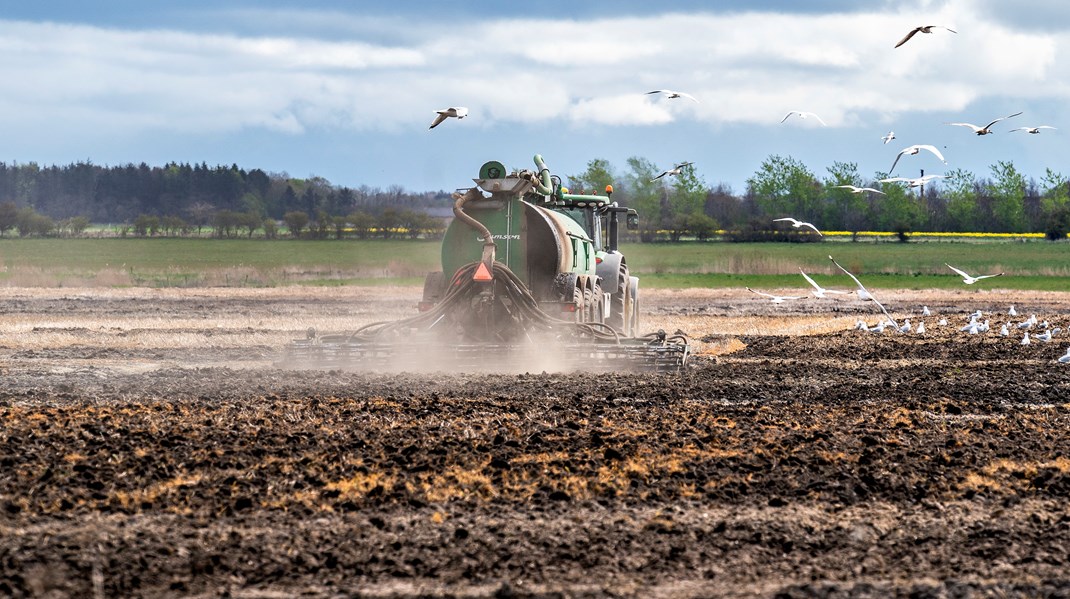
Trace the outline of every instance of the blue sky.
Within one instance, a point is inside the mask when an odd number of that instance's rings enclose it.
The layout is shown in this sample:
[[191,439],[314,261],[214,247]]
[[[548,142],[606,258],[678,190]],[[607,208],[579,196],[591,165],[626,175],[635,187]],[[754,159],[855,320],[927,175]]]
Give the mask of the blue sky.
[[[865,179],[888,170],[900,149],[912,144],[931,144],[943,151],[947,166],[928,153],[901,158],[895,174],[907,176],[962,168],[984,177],[997,161],[1007,161],[1040,182],[1047,168],[1070,176],[1070,3],[1053,0],[1010,2],[991,0],[644,2],[437,3],[310,1],[148,3],[127,1],[8,3],[0,11],[0,75],[5,83],[0,99],[1,161],[59,164],[88,160],[98,164],[203,162],[326,178],[339,185],[400,186],[412,191],[466,188],[482,163],[493,158],[511,167],[531,167],[531,154],[542,153],[555,173],[581,173],[590,159],[606,158],[622,173],[628,157],[640,155],[662,168],[690,160],[708,185],[723,183],[742,194],[746,181],[770,155],[792,156],[821,178],[835,162],[854,162]],[[428,130],[437,108],[467,106],[471,116]],[[979,136],[948,121],[980,124],[1020,111],[1024,114],[993,126],[994,135]],[[898,49],[892,47],[909,29],[924,23],[954,28],[916,37]],[[644,92],[661,88],[687,91],[700,102],[652,97]],[[829,125],[794,118],[779,122],[791,109],[815,112]],[[1044,124],[1058,128],[1033,135],[1010,129]],[[897,139],[884,146],[879,137],[894,129]]]

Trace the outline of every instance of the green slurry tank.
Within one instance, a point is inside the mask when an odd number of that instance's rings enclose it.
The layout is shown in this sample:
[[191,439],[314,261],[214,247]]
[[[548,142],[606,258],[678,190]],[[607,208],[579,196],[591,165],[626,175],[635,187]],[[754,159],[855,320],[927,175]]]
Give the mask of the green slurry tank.
[[619,227],[637,228],[638,213],[612,202],[612,188],[604,196],[569,194],[537,154],[534,158],[536,170],[508,170],[496,160],[483,165],[473,187],[454,193],[454,218],[442,240],[442,270],[427,274],[418,315],[398,321],[373,324],[347,334],[318,335],[311,330],[305,339],[294,341],[280,362],[284,365],[390,370],[420,369],[421,364],[444,370],[642,370],[671,371],[684,367],[691,350],[683,335],[639,334],[639,280],[629,274],[627,262],[618,248]]

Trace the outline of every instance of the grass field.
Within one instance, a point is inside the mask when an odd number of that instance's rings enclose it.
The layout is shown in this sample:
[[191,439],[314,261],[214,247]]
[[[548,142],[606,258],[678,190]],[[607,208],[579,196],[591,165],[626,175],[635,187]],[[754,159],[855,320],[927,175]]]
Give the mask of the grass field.
[[[0,286],[274,286],[298,284],[313,285],[420,285],[426,272],[439,268],[439,244],[435,241],[333,241],[174,239],[0,239]],[[1070,290],[1070,243],[1008,241],[996,243],[801,243],[732,244],[728,243],[628,244],[622,247],[632,269],[646,287],[799,287],[801,267],[824,284],[841,286],[849,284],[827,259],[830,253],[845,267],[865,279],[865,285],[880,288],[943,288],[961,286],[961,281],[943,264],[947,262],[974,274],[1006,272],[1007,276],[978,283],[975,288]]]

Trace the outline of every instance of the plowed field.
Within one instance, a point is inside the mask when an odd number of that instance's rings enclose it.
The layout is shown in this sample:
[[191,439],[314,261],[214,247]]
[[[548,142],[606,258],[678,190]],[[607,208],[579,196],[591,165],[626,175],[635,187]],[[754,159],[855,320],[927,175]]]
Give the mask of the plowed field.
[[[1070,587],[1070,364],[1057,363],[1070,341],[1064,330],[1050,343],[1019,344],[1023,332],[1000,338],[998,325],[1034,313],[1054,327],[1070,327],[1070,294],[975,292],[895,294],[889,308],[929,327],[926,335],[850,331],[858,317],[878,322],[869,305],[853,300],[807,300],[776,306],[735,290],[646,293],[645,327],[683,330],[696,340],[697,357],[681,374],[516,373],[507,375],[436,373],[385,374],[278,369],[271,364],[282,346],[311,326],[326,332],[410,314],[420,290],[58,290],[0,289],[0,596],[96,597],[139,596],[601,597],[812,596],[1068,596]],[[983,336],[959,332],[967,314],[980,308],[994,326]],[[1012,302],[1023,316],[1005,316]],[[935,313],[920,319],[923,302]]]

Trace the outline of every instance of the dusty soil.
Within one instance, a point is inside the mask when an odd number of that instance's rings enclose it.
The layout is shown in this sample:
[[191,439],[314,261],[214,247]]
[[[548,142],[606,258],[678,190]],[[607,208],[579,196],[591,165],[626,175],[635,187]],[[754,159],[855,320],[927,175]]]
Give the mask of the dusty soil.
[[[310,326],[327,331],[410,314],[419,289],[143,290],[0,289],[0,596],[96,597],[135,596],[601,597],[798,596],[1069,596],[1070,585],[1070,365],[1056,363],[1070,340],[1020,346],[1021,333],[971,336],[957,330],[979,308],[998,330],[1009,304],[1063,329],[1070,327],[1070,294],[986,292],[884,294],[892,310],[930,328],[925,336],[852,332],[856,319],[878,320],[866,303],[848,300],[805,300],[776,307],[738,289],[646,293],[646,325],[690,333],[700,354],[682,374],[381,374],[281,370],[270,365],[281,346]],[[923,303],[935,311],[931,318],[917,317]]]

